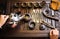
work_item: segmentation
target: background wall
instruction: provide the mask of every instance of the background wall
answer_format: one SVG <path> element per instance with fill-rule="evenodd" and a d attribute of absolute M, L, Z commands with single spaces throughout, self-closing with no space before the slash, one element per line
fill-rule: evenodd
<path fill-rule="evenodd" d="M 1 13 L 0 14 L 3 13 L 3 10 L 5 14 L 6 11 L 6 5 L 7 7 L 6 3 L 7 5 L 7 0 L 0 0 L 0 11 Z"/>

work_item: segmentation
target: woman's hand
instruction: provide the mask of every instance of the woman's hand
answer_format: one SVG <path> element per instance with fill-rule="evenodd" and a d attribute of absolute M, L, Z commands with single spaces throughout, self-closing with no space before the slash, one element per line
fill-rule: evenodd
<path fill-rule="evenodd" d="M 9 17 L 10 16 L 4 15 L 0 15 L 0 28 L 3 26 Z"/>
<path fill-rule="evenodd" d="M 58 39 L 59 33 L 60 32 L 56 29 L 52 29 L 50 32 L 50 39 Z"/>

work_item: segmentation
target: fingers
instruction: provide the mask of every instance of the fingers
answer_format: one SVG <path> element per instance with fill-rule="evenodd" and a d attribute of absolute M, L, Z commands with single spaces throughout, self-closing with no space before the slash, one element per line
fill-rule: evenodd
<path fill-rule="evenodd" d="M 9 17 L 8 15 L 1 15 L 0 18 L 0 23 L 1 25 L 5 24 L 5 23 Z"/>
<path fill-rule="evenodd" d="M 51 30 L 50 33 L 51 36 L 53 34 L 53 30 Z"/>
<path fill-rule="evenodd" d="M 50 31 L 50 35 L 59 35 L 59 31 L 57 29 L 53 29 Z"/>
<path fill-rule="evenodd" d="M 4 19 L 6 15 L 1 15 L 1 19 Z"/>
<path fill-rule="evenodd" d="M 50 32 L 50 39 L 58 39 L 59 33 L 60 32 L 56 29 L 52 29 Z"/>
<path fill-rule="evenodd" d="M 1 15 L 1 19 L 7 20 L 9 17 L 8 15 Z"/>
<path fill-rule="evenodd" d="M 8 16 L 9 15 L 5 16 L 5 20 L 6 20 L 10 17 Z"/>
<path fill-rule="evenodd" d="M 6 15 L 1 15 L 1 18 L 8 18 L 10 16 Z"/>
<path fill-rule="evenodd" d="M 5 23 L 9 17 L 10 16 L 4 15 L 0 15 L 0 27 L 2 27 Z"/>
<path fill-rule="evenodd" d="M 53 35 L 59 35 L 59 32 L 56 28 L 53 32 Z"/>

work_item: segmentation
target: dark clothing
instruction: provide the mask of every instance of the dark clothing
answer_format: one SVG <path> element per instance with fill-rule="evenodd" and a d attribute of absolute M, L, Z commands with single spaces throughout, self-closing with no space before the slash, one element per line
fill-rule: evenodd
<path fill-rule="evenodd" d="M 14 30 L 10 27 L 12 26 L 8 24 L 4 24 L 2 27 L 1 29 L 0 27 L 0 37 L 3 36 L 7 35 L 7 33 L 8 33 L 12 30 Z"/>

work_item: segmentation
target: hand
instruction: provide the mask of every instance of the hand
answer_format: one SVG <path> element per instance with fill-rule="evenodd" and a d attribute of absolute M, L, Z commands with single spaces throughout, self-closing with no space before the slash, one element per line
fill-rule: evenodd
<path fill-rule="evenodd" d="M 10 16 L 4 15 L 0 15 L 0 28 L 3 26 L 9 17 Z"/>
<path fill-rule="evenodd" d="M 60 32 L 56 29 L 52 29 L 50 32 L 50 39 L 58 39 L 59 33 Z"/>

